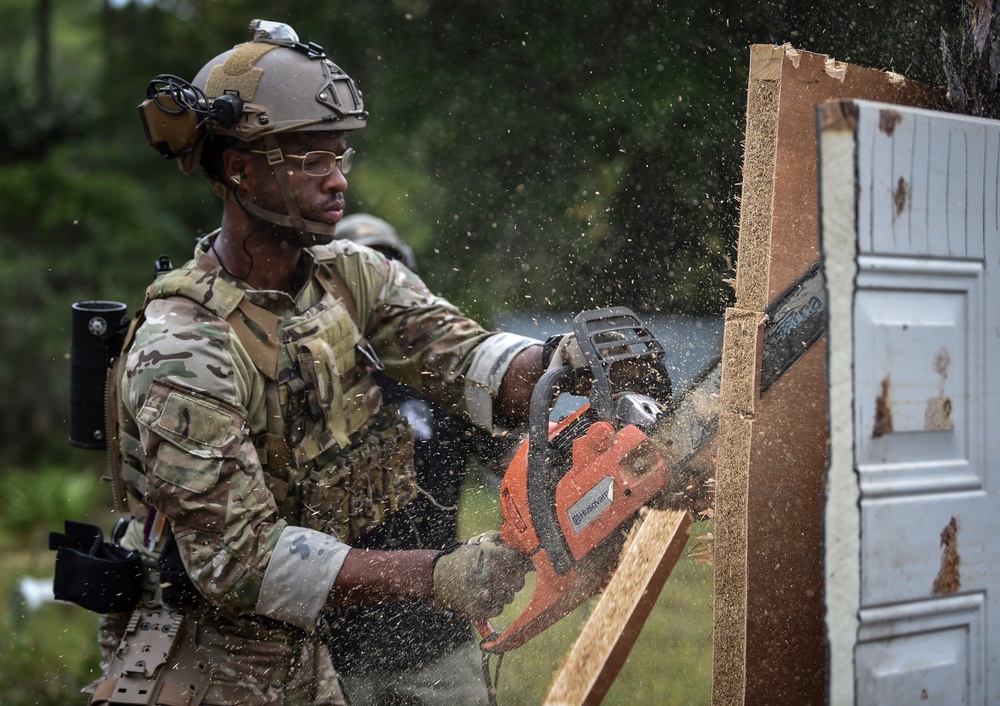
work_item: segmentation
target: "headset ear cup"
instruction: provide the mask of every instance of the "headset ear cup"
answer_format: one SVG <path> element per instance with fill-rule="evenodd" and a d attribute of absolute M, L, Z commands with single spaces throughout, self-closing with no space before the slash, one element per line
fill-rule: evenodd
<path fill-rule="evenodd" d="M 204 133 L 203 125 L 207 114 L 204 107 L 207 101 L 201 89 L 173 75 L 160 74 L 147 84 L 146 100 L 137 108 L 147 143 L 168 159 L 190 154 L 200 143 Z M 190 169 L 183 169 L 189 174 Z"/>

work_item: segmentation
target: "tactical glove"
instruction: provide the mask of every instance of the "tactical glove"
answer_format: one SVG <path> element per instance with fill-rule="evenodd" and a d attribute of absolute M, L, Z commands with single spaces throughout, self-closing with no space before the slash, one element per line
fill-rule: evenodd
<path fill-rule="evenodd" d="M 435 562 L 433 573 L 433 601 L 439 606 L 474 620 L 480 620 L 499 615 L 505 606 L 524 585 L 524 577 L 530 566 L 529 557 L 501 543 L 498 532 L 491 531 L 474 538 L 452 550 L 439 555 Z"/>

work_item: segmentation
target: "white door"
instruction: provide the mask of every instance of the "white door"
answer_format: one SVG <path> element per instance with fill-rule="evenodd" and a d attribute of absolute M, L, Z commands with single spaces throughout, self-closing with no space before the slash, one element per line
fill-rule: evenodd
<path fill-rule="evenodd" d="M 831 648 L 830 702 L 862 704 L 1000 704 L 1000 246 L 999 184 L 1000 122 L 860 101 L 824 105 L 819 108 L 822 246 L 830 298 L 829 349 L 831 449 L 825 534 L 827 622 Z"/>

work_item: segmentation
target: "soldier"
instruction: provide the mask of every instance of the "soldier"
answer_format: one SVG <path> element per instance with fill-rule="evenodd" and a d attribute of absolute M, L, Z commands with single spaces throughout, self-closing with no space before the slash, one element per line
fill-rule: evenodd
<path fill-rule="evenodd" d="M 120 377 L 114 375 L 112 465 L 117 500 L 133 518 L 115 540 L 143 557 L 145 581 L 135 610 L 102 617 L 103 678 L 90 687 L 93 704 L 344 704 L 345 696 L 327 646 L 338 634 L 320 617 L 353 606 L 411 600 L 474 620 L 496 615 L 522 585 L 529 562 L 490 533 L 445 551 L 436 548 L 395 550 L 389 540 L 415 494 L 412 435 L 404 418 L 383 403 L 372 373 L 383 371 L 492 433 L 524 419 L 533 386 L 543 372 L 543 347 L 537 340 L 484 329 L 426 287 L 412 271 L 369 248 L 333 238 L 343 214 L 353 153 L 347 136 L 368 120 L 357 85 L 315 43 L 303 44 L 288 25 L 254 20 L 250 39 L 208 62 L 191 84 L 169 75 L 154 79 L 141 110 L 149 142 L 190 174 L 199 167 L 223 201 L 221 227 L 198 242 L 192 261 L 155 279 L 125 341 Z M 562 344 L 551 356 L 557 365 L 575 350 Z"/>
<path fill-rule="evenodd" d="M 410 600 L 387 604 L 354 607 L 329 617 L 333 624 L 330 647 L 353 706 L 377 706 L 394 703 L 450 706 L 454 704 L 488 704 L 488 692 L 481 675 L 481 655 L 467 619 L 439 611 L 422 601 Z M 392 537 L 384 537 L 384 528 L 370 533 L 371 542 L 389 542 L 399 549 L 425 548 L 444 549 L 456 544 L 459 497 L 469 458 L 476 455 L 482 461 L 503 458 L 513 440 L 496 437 L 450 413 L 415 390 L 377 371 L 374 376 L 382 392 L 383 404 L 397 408 L 408 420 L 414 436 L 414 469 L 419 495 L 402 510 L 408 521 L 394 524 Z M 339 223 L 335 236 L 372 248 L 417 272 L 415 254 L 389 222 L 367 214 L 351 214 Z"/>

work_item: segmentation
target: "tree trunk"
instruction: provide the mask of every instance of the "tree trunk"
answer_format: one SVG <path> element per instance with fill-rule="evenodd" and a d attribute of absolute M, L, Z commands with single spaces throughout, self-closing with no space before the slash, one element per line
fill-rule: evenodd
<path fill-rule="evenodd" d="M 51 85 L 51 0 L 38 0 L 37 4 L 36 25 L 38 45 L 38 53 L 36 59 L 36 79 L 38 108 L 43 109 L 48 107 L 50 101 Z"/>
<path fill-rule="evenodd" d="M 996 92 L 1000 65 L 1000 0 L 964 0 L 961 12 L 961 35 L 957 52 L 948 46 L 948 36 L 944 30 L 941 34 L 941 46 L 950 102 L 957 112 L 988 118 L 1000 118 L 1000 99 Z"/>

